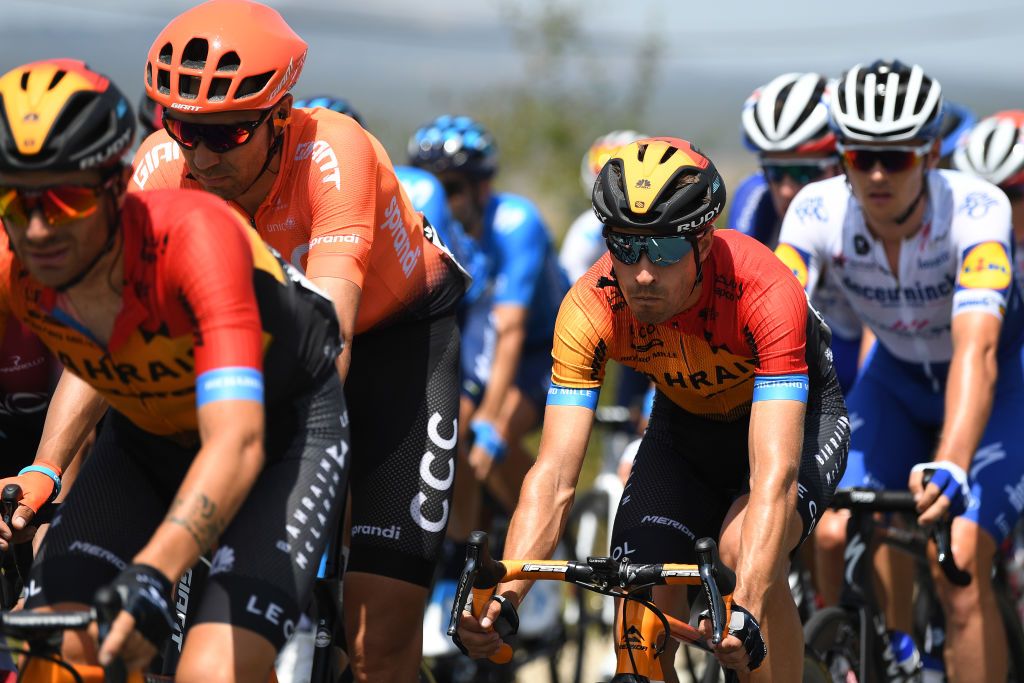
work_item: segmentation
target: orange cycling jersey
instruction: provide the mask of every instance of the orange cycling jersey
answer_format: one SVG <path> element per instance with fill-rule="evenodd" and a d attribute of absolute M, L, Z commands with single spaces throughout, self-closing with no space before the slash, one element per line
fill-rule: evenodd
<path fill-rule="evenodd" d="M 325 109 L 292 109 L 292 117 L 285 130 L 275 184 L 251 221 L 263 239 L 309 277 L 335 277 L 347 279 L 362 289 L 355 329 L 356 335 L 403 319 L 420 319 L 451 310 L 462 295 L 467 282 L 464 274 L 414 209 L 395 176 L 394 169 L 382 145 L 350 117 Z M 200 188 L 199 183 L 191 177 L 178 145 L 162 130 L 148 136 L 136 154 L 131 189 Z"/>
<path fill-rule="evenodd" d="M 9 249 L 0 253 L 0 338 L 9 312 L 24 322 L 69 370 L 86 381 L 118 411 L 142 429 L 159 436 L 197 431 L 197 406 L 223 399 L 264 401 L 268 404 L 307 392 L 334 371 L 334 360 L 340 348 L 338 325 L 330 301 L 313 290 L 298 271 L 274 256 L 240 216 L 212 195 L 188 190 L 127 195 L 120 215 L 124 260 L 122 303 L 107 344 L 100 341 L 76 319 L 69 298 L 36 282 Z"/>
<path fill-rule="evenodd" d="M 827 346 L 827 330 L 816 314 L 809 315 L 809 305 L 800 284 L 772 252 L 752 238 L 729 230 L 715 233 L 709 255 L 702 265 L 702 290 L 696 305 L 659 324 L 641 323 L 630 310 L 616 280 L 610 254 L 605 254 L 572 288 L 560 307 L 555 329 L 552 381 L 547 404 L 595 406 L 608 358 L 644 373 L 665 396 L 691 414 L 726 421 L 746 415 L 753 401 L 771 399 L 806 400 L 809 382 L 820 381 L 828 370 L 819 368 L 818 355 L 807 356 L 809 346 L 817 355 L 822 331 Z"/>

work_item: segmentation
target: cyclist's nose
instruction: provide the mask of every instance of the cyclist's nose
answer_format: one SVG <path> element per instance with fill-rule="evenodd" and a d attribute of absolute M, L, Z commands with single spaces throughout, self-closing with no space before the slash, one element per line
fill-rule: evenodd
<path fill-rule="evenodd" d="M 191 164 L 198 170 L 207 170 L 214 167 L 219 163 L 221 155 L 213 152 L 206 146 L 205 142 L 200 141 L 192 151 L 191 156 Z"/>
<path fill-rule="evenodd" d="M 635 280 L 638 284 L 646 286 L 654 283 L 656 279 L 654 272 L 655 267 L 648 257 L 648 255 L 644 252 L 637 264 L 639 268 L 635 276 Z"/>

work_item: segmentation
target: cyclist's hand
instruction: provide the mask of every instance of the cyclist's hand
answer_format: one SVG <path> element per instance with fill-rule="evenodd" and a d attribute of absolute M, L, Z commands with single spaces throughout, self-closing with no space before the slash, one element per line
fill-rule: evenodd
<path fill-rule="evenodd" d="M 486 480 L 495 464 L 502 461 L 507 449 L 507 445 L 502 435 L 494 424 L 488 421 L 476 419 L 471 422 L 470 429 L 473 434 L 473 443 L 469 456 L 469 461 L 477 481 L 482 482 Z"/>
<path fill-rule="evenodd" d="M 133 564 L 120 573 L 112 585 L 120 597 L 123 608 L 112 624 L 108 637 L 101 645 L 99 655 L 100 663 L 107 666 L 115 656 L 120 656 L 129 670 L 137 670 L 146 666 L 173 630 L 174 616 L 169 603 L 173 584 L 158 570 L 148 565 Z"/>
<path fill-rule="evenodd" d="M 468 611 L 462 612 L 457 630 L 457 645 L 461 645 L 461 649 L 470 657 L 476 659 L 488 658 L 496 653 L 503 642 L 493 626 L 501 611 L 501 605 L 498 601 L 490 600 L 482 618 L 478 620 Z"/>
<path fill-rule="evenodd" d="M 918 523 L 925 526 L 934 524 L 948 515 L 956 516 L 964 513 L 969 505 L 971 497 L 967 474 L 957 464 L 946 461 L 916 464 L 910 474 L 909 489 L 915 495 Z M 927 487 L 922 487 L 922 480 L 926 471 L 932 475 Z"/>
<path fill-rule="evenodd" d="M 701 615 L 700 629 L 709 647 L 713 647 L 715 656 L 724 667 L 737 671 L 745 672 L 757 669 L 762 663 L 767 654 L 767 648 L 759 624 L 752 614 L 739 605 L 733 603 L 728 633 L 718 646 L 713 646 L 711 640 L 712 635 L 711 622 L 706 609 Z"/>
<path fill-rule="evenodd" d="M 484 449 L 478 445 L 471 448 L 468 459 L 474 474 L 474 478 L 479 482 L 485 482 L 488 478 L 492 470 L 496 463 L 495 459 Z"/>
<path fill-rule="evenodd" d="M 0 479 L 0 490 L 8 484 L 16 484 L 21 488 L 22 492 L 19 504 L 12 517 L 11 529 L 0 520 L 0 550 L 7 551 L 9 542 L 13 538 L 15 543 L 30 541 L 36 530 L 30 523 L 36 512 L 51 499 L 55 489 L 54 481 L 49 477 L 41 473 L 32 471 L 15 477 Z"/>

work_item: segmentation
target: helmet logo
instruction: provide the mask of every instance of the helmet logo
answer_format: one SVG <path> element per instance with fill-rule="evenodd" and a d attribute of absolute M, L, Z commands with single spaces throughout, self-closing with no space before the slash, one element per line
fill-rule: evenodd
<path fill-rule="evenodd" d="M 886 93 L 886 87 L 885 83 L 878 83 L 876 87 L 877 94 L 880 96 L 884 96 Z"/>
<path fill-rule="evenodd" d="M 645 207 L 645 202 L 638 200 L 634 202 L 634 207 L 640 209 Z"/>
<path fill-rule="evenodd" d="M 636 182 L 635 187 L 641 189 L 650 189 L 652 185 L 650 180 L 646 179 L 640 179 Z"/>
<path fill-rule="evenodd" d="M 196 112 L 201 110 L 203 108 L 201 106 L 185 104 L 175 102 L 171 104 L 171 108 L 186 111 Z"/>
<path fill-rule="evenodd" d="M 697 228 L 714 219 L 721 210 L 722 206 L 721 202 L 698 218 L 690 222 L 679 225 L 676 232 L 681 232 L 688 229 Z"/>

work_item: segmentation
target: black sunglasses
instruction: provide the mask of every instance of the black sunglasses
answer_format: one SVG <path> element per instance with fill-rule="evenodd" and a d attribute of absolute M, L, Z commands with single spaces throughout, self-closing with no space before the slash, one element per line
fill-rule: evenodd
<path fill-rule="evenodd" d="M 792 179 L 797 185 L 804 185 L 820 180 L 835 169 L 838 165 L 838 158 L 827 158 L 813 161 L 792 160 L 782 161 L 762 160 L 762 171 L 768 182 L 778 184 L 784 182 L 787 177 Z"/>
<path fill-rule="evenodd" d="M 247 143 L 253 138 L 253 134 L 271 115 L 273 107 L 262 111 L 259 118 L 253 121 L 223 124 L 206 124 L 182 121 L 168 115 L 168 110 L 164 110 L 162 119 L 163 125 L 169 136 L 185 150 L 194 150 L 201 141 L 209 150 L 218 154 L 222 154 Z"/>

